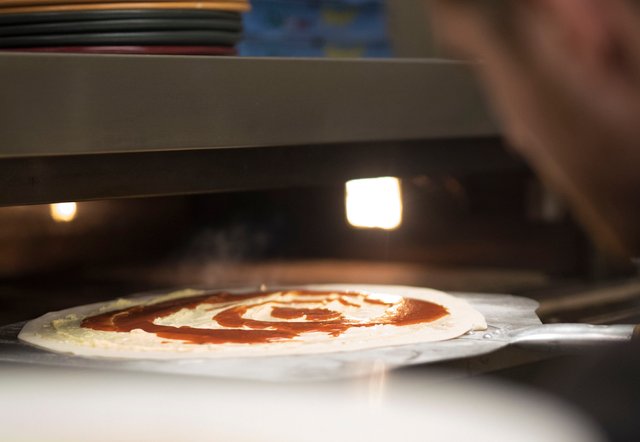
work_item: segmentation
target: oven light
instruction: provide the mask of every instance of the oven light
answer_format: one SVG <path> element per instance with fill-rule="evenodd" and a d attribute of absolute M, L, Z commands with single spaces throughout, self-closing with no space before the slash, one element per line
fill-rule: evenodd
<path fill-rule="evenodd" d="M 52 219 L 57 222 L 69 222 L 73 221 L 76 216 L 77 210 L 77 204 L 74 202 L 66 202 L 62 203 L 50 204 L 50 214 Z"/>
<path fill-rule="evenodd" d="M 400 180 L 394 177 L 382 177 L 378 178 L 351 180 L 346 183 L 346 214 L 348 222 L 354 227 L 367 228 L 376 228 L 390 230 L 398 228 L 402 222 L 402 196 Z"/>

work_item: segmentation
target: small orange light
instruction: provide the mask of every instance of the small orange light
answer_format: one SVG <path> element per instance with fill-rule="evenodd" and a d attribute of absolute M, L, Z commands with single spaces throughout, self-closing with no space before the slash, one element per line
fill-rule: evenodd
<path fill-rule="evenodd" d="M 77 204 L 74 202 L 66 202 L 62 203 L 50 204 L 50 214 L 52 219 L 57 222 L 70 222 L 74 220 L 76 216 L 77 212 Z"/>

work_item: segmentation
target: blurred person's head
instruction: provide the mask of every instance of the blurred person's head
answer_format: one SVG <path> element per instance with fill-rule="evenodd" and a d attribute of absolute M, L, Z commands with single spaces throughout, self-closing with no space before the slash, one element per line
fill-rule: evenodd
<path fill-rule="evenodd" d="M 640 1 L 632 0 L 432 0 L 435 24 L 446 44 L 463 56 L 477 60 L 480 74 L 502 119 L 505 132 L 514 146 L 530 163 L 550 186 L 564 194 L 597 241 L 610 250 L 620 253 L 639 253 L 640 247 Z"/>

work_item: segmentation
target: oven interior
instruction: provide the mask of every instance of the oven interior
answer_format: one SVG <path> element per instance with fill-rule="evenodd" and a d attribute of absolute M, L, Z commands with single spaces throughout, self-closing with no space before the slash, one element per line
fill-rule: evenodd
<path fill-rule="evenodd" d="M 1 55 L 8 74 L 20 78 L 26 89 L 11 93 L 1 105 L 6 118 L 0 133 L 4 152 L 0 158 L 0 326 L 21 322 L 51 311 L 158 289 L 342 283 L 410 285 L 456 292 L 509 293 L 539 300 L 542 322 L 637 323 L 640 319 L 639 292 L 634 266 L 601 253 L 581 229 L 562 200 L 545 188 L 500 136 L 468 71 L 453 77 L 439 73 L 439 62 L 331 62 L 191 60 L 187 58 L 153 58 Z M 558 389 L 545 376 L 581 359 L 581 355 L 554 356 L 509 348 L 487 357 L 437 364 L 441 370 L 466 376 L 493 376 L 539 388 Z M 347 182 L 380 177 L 398 177 L 402 210 L 401 223 L 392 229 L 357 227 L 348 221 Z M 234 85 L 230 88 L 180 85 L 174 96 L 162 94 L 177 71 L 188 77 L 223 76 Z M 408 72 L 407 85 L 389 80 L 394 70 Z M 72 88 L 80 87 L 90 99 L 79 106 Z M 411 375 L 432 368 L 419 366 L 400 370 Z M 234 78 L 239 73 L 260 83 L 248 91 L 246 78 Z M 45 83 L 35 64 L 49 65 Z M 149 82 L 144 75 L 161 69 L 163 74 Z M 432 113 L 434 99 L 447 117 Z M 49 81 L 57 81 L 63 92 L 52 92 Z M 255 103 L 264 89 L 268 105 Z M 168 112 L 156 103 L 157 97 L 173 108 Z M 289 84 L 295 74 L 302 74 L 302 82 Z M 215 99 L 220 93 L 226 100 L 223 106 Z"/>

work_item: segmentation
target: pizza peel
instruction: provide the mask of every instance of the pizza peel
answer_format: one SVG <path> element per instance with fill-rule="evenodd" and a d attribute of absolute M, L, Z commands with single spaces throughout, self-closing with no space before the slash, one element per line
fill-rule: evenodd
<path fill-rule="evenodd" d="M 372 370 L 389 369 L 412 365 L 434 363 L 481 356 L 512 346 L 559 354 L 576 351 L 581 348 L 630 341 L 640 330 L 635 325 L 542 324 L 536 313 L 538 303 L 531 299 L 516 296 L 493 294 L 451 293 L 457 297 L 464 299 L 485 316 L 488 326 L 487 330 L 468 333 L 458 338 L 437 342 L 381 347 L 367 350 L 316 354 L 311 355 L 205 359 L 194 357 L 176 360 L 128 360 L 82 357 L 46 351 L 21 342 L 16 338 L 25 323 L 18 323 L 0 328 L 0 362 L 15 362 L 83 368 L 97 368 L 212 376 L 228 378 L 279 381 L 322 380 L 344 378 L 369 374 Z M 384 293 L 404 291 L 410 296 L 411 291 L 419 288 L 396 286 L 374 285 L 333 284 L 299 286 L 295 288 L 315 290 L 329 290 L 366 291 Z M 253 286 L 245 291 L 256 290 Z M 157 296 L 167 292 L 151 294 Z"/>

